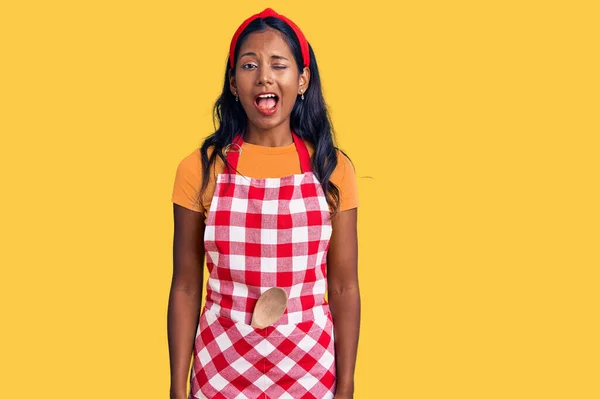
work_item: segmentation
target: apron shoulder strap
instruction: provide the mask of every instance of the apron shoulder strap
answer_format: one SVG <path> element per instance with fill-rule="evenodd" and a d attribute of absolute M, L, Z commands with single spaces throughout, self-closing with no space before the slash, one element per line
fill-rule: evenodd
<path fill-rule="evenodd" d="M 302 173 L 306 173 L 312 171 L 310 156 L 307 149 L 306 145 L 302 139 L 293 132 L 292 131 L 292 136 L 293 136 L 297 151 L 299 155 Z"/>

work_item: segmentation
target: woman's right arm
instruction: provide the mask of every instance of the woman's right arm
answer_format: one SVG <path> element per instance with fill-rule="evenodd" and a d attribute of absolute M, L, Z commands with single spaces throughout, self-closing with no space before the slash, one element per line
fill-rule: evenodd
<path fill-rule="evenodd" d="M 193 211 L 174 203 L 173 274 L 169 297 L 167 323 L 171 381 L 170 390 L 170 399 L 187 399 L 187 385 L 191 360 L 202 298 L 203 284 L 204 247 L 203 240 L 205 226 L 203 213 Z"/>

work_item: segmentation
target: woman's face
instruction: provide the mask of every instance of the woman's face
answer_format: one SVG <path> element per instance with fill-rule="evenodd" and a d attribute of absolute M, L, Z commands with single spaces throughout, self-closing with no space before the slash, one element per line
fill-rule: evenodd
<path fill-rule="evenodd" d="M 283 123 L 289 123 L 290 115 L 301 89 L 305 93 L 309 80 L 309 71 L 306 67 L 300 75 L 292 52 L 279 31 L 270 28 L 262 32 L 255 32 L 249 35 L 241 46 L 236 66 L 235 76 L 230 76 L 230 88 L 233 94 L 238 94 L 241 103 L 248 117 L 250 123 L 261 129 L 271 129 Z M 265 96 L 264 93 L 271 93 L 275 96 Z"/>

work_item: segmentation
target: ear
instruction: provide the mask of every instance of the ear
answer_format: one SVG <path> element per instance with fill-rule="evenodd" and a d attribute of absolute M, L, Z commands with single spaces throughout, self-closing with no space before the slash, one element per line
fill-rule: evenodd
<path fill-rule="evenodd" d="M 310 80 L 310 71 L 309 67 L 304 67 L 303 72 L 300 74 L 299 79 L 299 85 L 298 94 L 302 94 L 299 92 L 306 93 Z"/>
<path fill-rule="evenodd" d="M 229 76 L 230 88 L 231 93 L 235 96 L 235 95 L 237 92 L 237 87 L 236 83 L 235 76 L 233 76 L 230 68 L 229 72 Z"/>

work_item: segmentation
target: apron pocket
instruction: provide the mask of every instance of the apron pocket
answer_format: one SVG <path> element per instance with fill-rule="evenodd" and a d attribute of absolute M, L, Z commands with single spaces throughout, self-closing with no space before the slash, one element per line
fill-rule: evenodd
<path fill-rule="evenodd" d="M 193 367 L 192 387 L 191 391 L 196 398 L 213 397 L 219 393 L 225 397 L 235 397 L 241 392 L 252 394 L 257 387 L 253 384 L 263 376 L 264 362 L 263 348 L 260 344 L 263 338 L 252 326 L 237 322 L 205 308 L 200 318 L 197 336 L 195 342 L 195 355 Z"/>
<path fill-rule="evenodd" d="M 336 377 L 336 370 L 333 331 L 333 324 L 330 318 L 325 314 L 317 320 L 309 320 L 294 324 L 283 324 L 276 326 L 273 332 L 268 335 L 269 346 L 274 348 L 266 358 L 269 379 L 276 382 L 275 386 L 271 387 L 267 390 L 267 395 L 271 397 L 280 397 L 280 388 L 285 387 L 285 392 L 295 398 L 305 397 L 309 392 L 311 397 L 326 398 L 332 398 L 335 391 Z"/>

